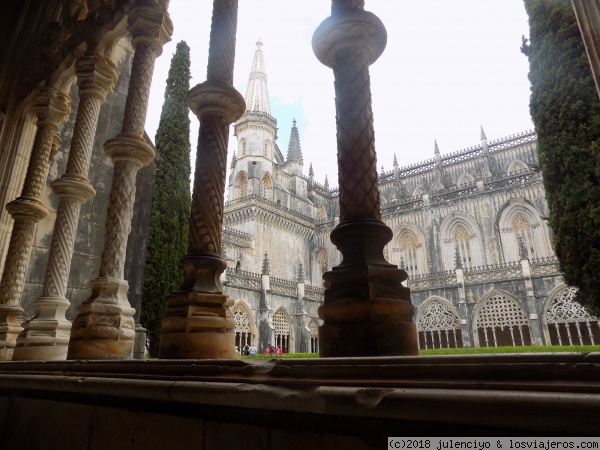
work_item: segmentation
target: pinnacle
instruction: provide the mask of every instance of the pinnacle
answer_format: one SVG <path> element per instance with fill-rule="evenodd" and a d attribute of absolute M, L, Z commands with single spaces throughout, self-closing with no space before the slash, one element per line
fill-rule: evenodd
<path fill-rule="evenodd" d="M 480 129 L 481 133 L 481 140 L 487 139 L 483 128 L 482 125 Z"/>
<path fill-rule="evenodd" d="M 302 154 L 298 130 L 296 125 L 296 121 L 294 118 L 293 123 L 290 135 L 290 139 L 288 147 L 288 151 L 287 160 L 292 161 L 298 162 L 301 164 L 303 163 L 303 159 Z"/>

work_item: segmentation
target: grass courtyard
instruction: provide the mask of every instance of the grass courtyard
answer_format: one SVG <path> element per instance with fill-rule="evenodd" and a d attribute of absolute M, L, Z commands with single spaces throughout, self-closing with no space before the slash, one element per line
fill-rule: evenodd
<path fill-rule="evenodd" d="M 474 354 L 529 353 L 575 352 L 580 352 L 584 353 L 593 352 L 600 352 L 600 345 L 590 345 L 586 346 L 543 346 L 489 347 L 467 348 L 456 348 L 434 349 L 420 350 L 418 355 L 425 356 L 441 355 Z M 265 355 L 261 354 L 254 356 L 238 356 L 237 358 L 269 359 L 284 358 L 317 358 L 320 356 L 316 353 L 288 353 L 281 356 Z"/>

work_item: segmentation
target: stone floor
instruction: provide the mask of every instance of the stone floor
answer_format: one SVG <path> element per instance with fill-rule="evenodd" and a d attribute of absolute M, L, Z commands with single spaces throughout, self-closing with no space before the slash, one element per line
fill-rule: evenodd
<path fill-rule="evenodd" d="M 424 357 L 233 360 L 0 362 L 0 449 L 105 449 L 136 448 L 219 449 L 256 448 L 265 449 L 328 448 L 386 448 L 387 436 L 521 436 L 600 435 L 600 353 L 484 355 Z"/>

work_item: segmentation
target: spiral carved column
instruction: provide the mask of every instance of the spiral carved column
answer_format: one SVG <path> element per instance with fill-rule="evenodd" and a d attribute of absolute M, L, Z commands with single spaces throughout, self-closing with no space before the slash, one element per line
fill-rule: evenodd
<path fill-rule="evenodd" d="M 343 256 L 342 264 L 325 273 L 325 300 L 318 313 L 324 323 L 319 329 L 320 355 L 326 357 L 407 355 L 418 354 L 417 328 L 413 322 L 414 309 L 411 303 L 409 289 L 401 285 L 407 278 L 406 272 L 387 262 L 383 254 L 384 246 L 391 240 L 393 233 L 381 220 L 380 205 L 376 167 L 376 158 L 369 72 L 369 66 L 383 53 L 387 38 L 385 27 L 375 15 L 364 10 L 364 0 L 332 0 L 332 15 L 319 26 L 313 37 L 313 50 L 319 60 L 334 71 L 335 83 L 339 181 L 340 223 L 331 234 L 331 239 Z"/>
<path fill-rule="evenodd" d="M 42 90 L 35 99 L 33 107 L 37 118 L 37 131 L 21 196 L 5 206 L 15 221 L 5 262 L 4 271 L 0 285 L 0 360 L 8 360 L 12 359 L 17 337 L 22 330 L 17 318 L 23 311 L 20 304 L 28 261 L 32 248 L 36 224 L 49 213 L 41 201 L 48 173 L 51 155 L 58 151 L 58 128 L 67 118 L 70 111 L 70 101 L 69 97 L 48 86 Z"/>
<path fill-rule="evenodd" d="M 65 298 L 81 205 L 94 196 L 95 192 L 87 177 L 90 163 L 100 108 L 106 96 L 112 89 L 117 78 L 117 69 L 113 62 L 98 54 L 85 54 L 75 64 L 80 99 L 66 171 L 62 177 L 52 183 L 52 189 L 60 197 L 44 283 L 42 296 L 34 302 L 35 314 L 32 320 L 23 324 L 24 330 L 17 340 L 17 346 L 13 355 L 13 360 L 66 360 L 71 324 L 64 316 L 71 302 Z"/>
<path fill-rule="evenodd" d="M 91 281 L 92 295 L 78 307 L 71 331 L 67 359 L 118 359 L 131 358 L 133 351 L 135 328 L 133 316 L 135 312 L 127 298 L 128 284 L 124 277 L 124 267 L 128 237 L 130 232 L 136 191 L 135 186 L 137 171 L 152 161 L 155 155 L 151 146 L 143 138 L 144 126 L 155 59 L 161 54 L 164 43 L 168 41 L 172 32 L 172 23 L 162 3 L 154 0 L 141 0 L 129 12 L 128 24 L 132 37 L 132 44 L 135 50 L 121 134 L 104 143 L 105 152 L 113 160 L 114 170 L 107 215 L 104 248 L 102 253 L 99 277 Z"/>
<path fill-rule="evenodd" d="M 233 305 L 233 300 L 224 295 L 219 286 L 219 279 L 226 266 L 225 261 L 220 257 L 228 138 L 230 124 L 241 117 L 245 109 L 244 98 L 232 87 L 238 0 L 214 0 L 213 7 L 207 81 L 191 89 L 188 95 L 188 105 L 200 120 L 199 140 L 197 150 L 188 246 L 188 254 L 182 261 L 185 277 L 182 287 L 168 297 L 162 323 L 159 357 L 168 359 L 215 358 L 233 358 L 235 345 L 234 320 L 229 307 Z"/>

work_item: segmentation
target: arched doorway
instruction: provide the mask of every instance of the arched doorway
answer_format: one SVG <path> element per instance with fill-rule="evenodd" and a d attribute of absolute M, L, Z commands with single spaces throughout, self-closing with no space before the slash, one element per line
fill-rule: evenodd
<path fill-rule="evenodd" d="M 516 300 L 507 294 L 500 292 L 494 292 L 481 302 L 480 306 L 476 312 L 476 317 L 474 322 L 476 345 L 488 347 L 509 346 L 524 346 L 532 344 L 529 326 L 529 322 L 525 313 Z"/>
<path fill-rule="evenodd" d="M 574 300 L 577 292 L 577 288 L 566 287 L 554 295 L 549 299 L 545 317 L 546 327 L 547 325 L 551 345 L 594 345 L 600 341 L 600 329 L 597 318 L 593 316 L 581 305 Z"/>
<path fill-rule="evenodd" d="M 291 333 L 291 327 L 289 318 L 287 314 L 283 308 L 280 308 L 274 313 L 273 318 L 273 324 L 275 328 L 275 341 L 274 345 L 281 346 L 283 353 L 289 353 Z"/>
<path fill-rule="evenodd" d="M 240 301 L 235 304 L 232 308 L 232 312 L 234 316 L 235 328 L 235 344 L 240 349 L 247 344 L 249 345 L 253 343 L 254 335 L 252 331 L 253 329 L 252 316 L 250 310 L 244 303 Z"/>
<path fill-rule="evenodd" d="M 462 335 L 459 316 L 452 304 L 444 299 L 427 299 L 419 309 L 417 315 L 417 327 L 419 334 L 419 348 L 424 349 L 447 348 L 459 348 L 463 347 L 462 340 Z"/>

